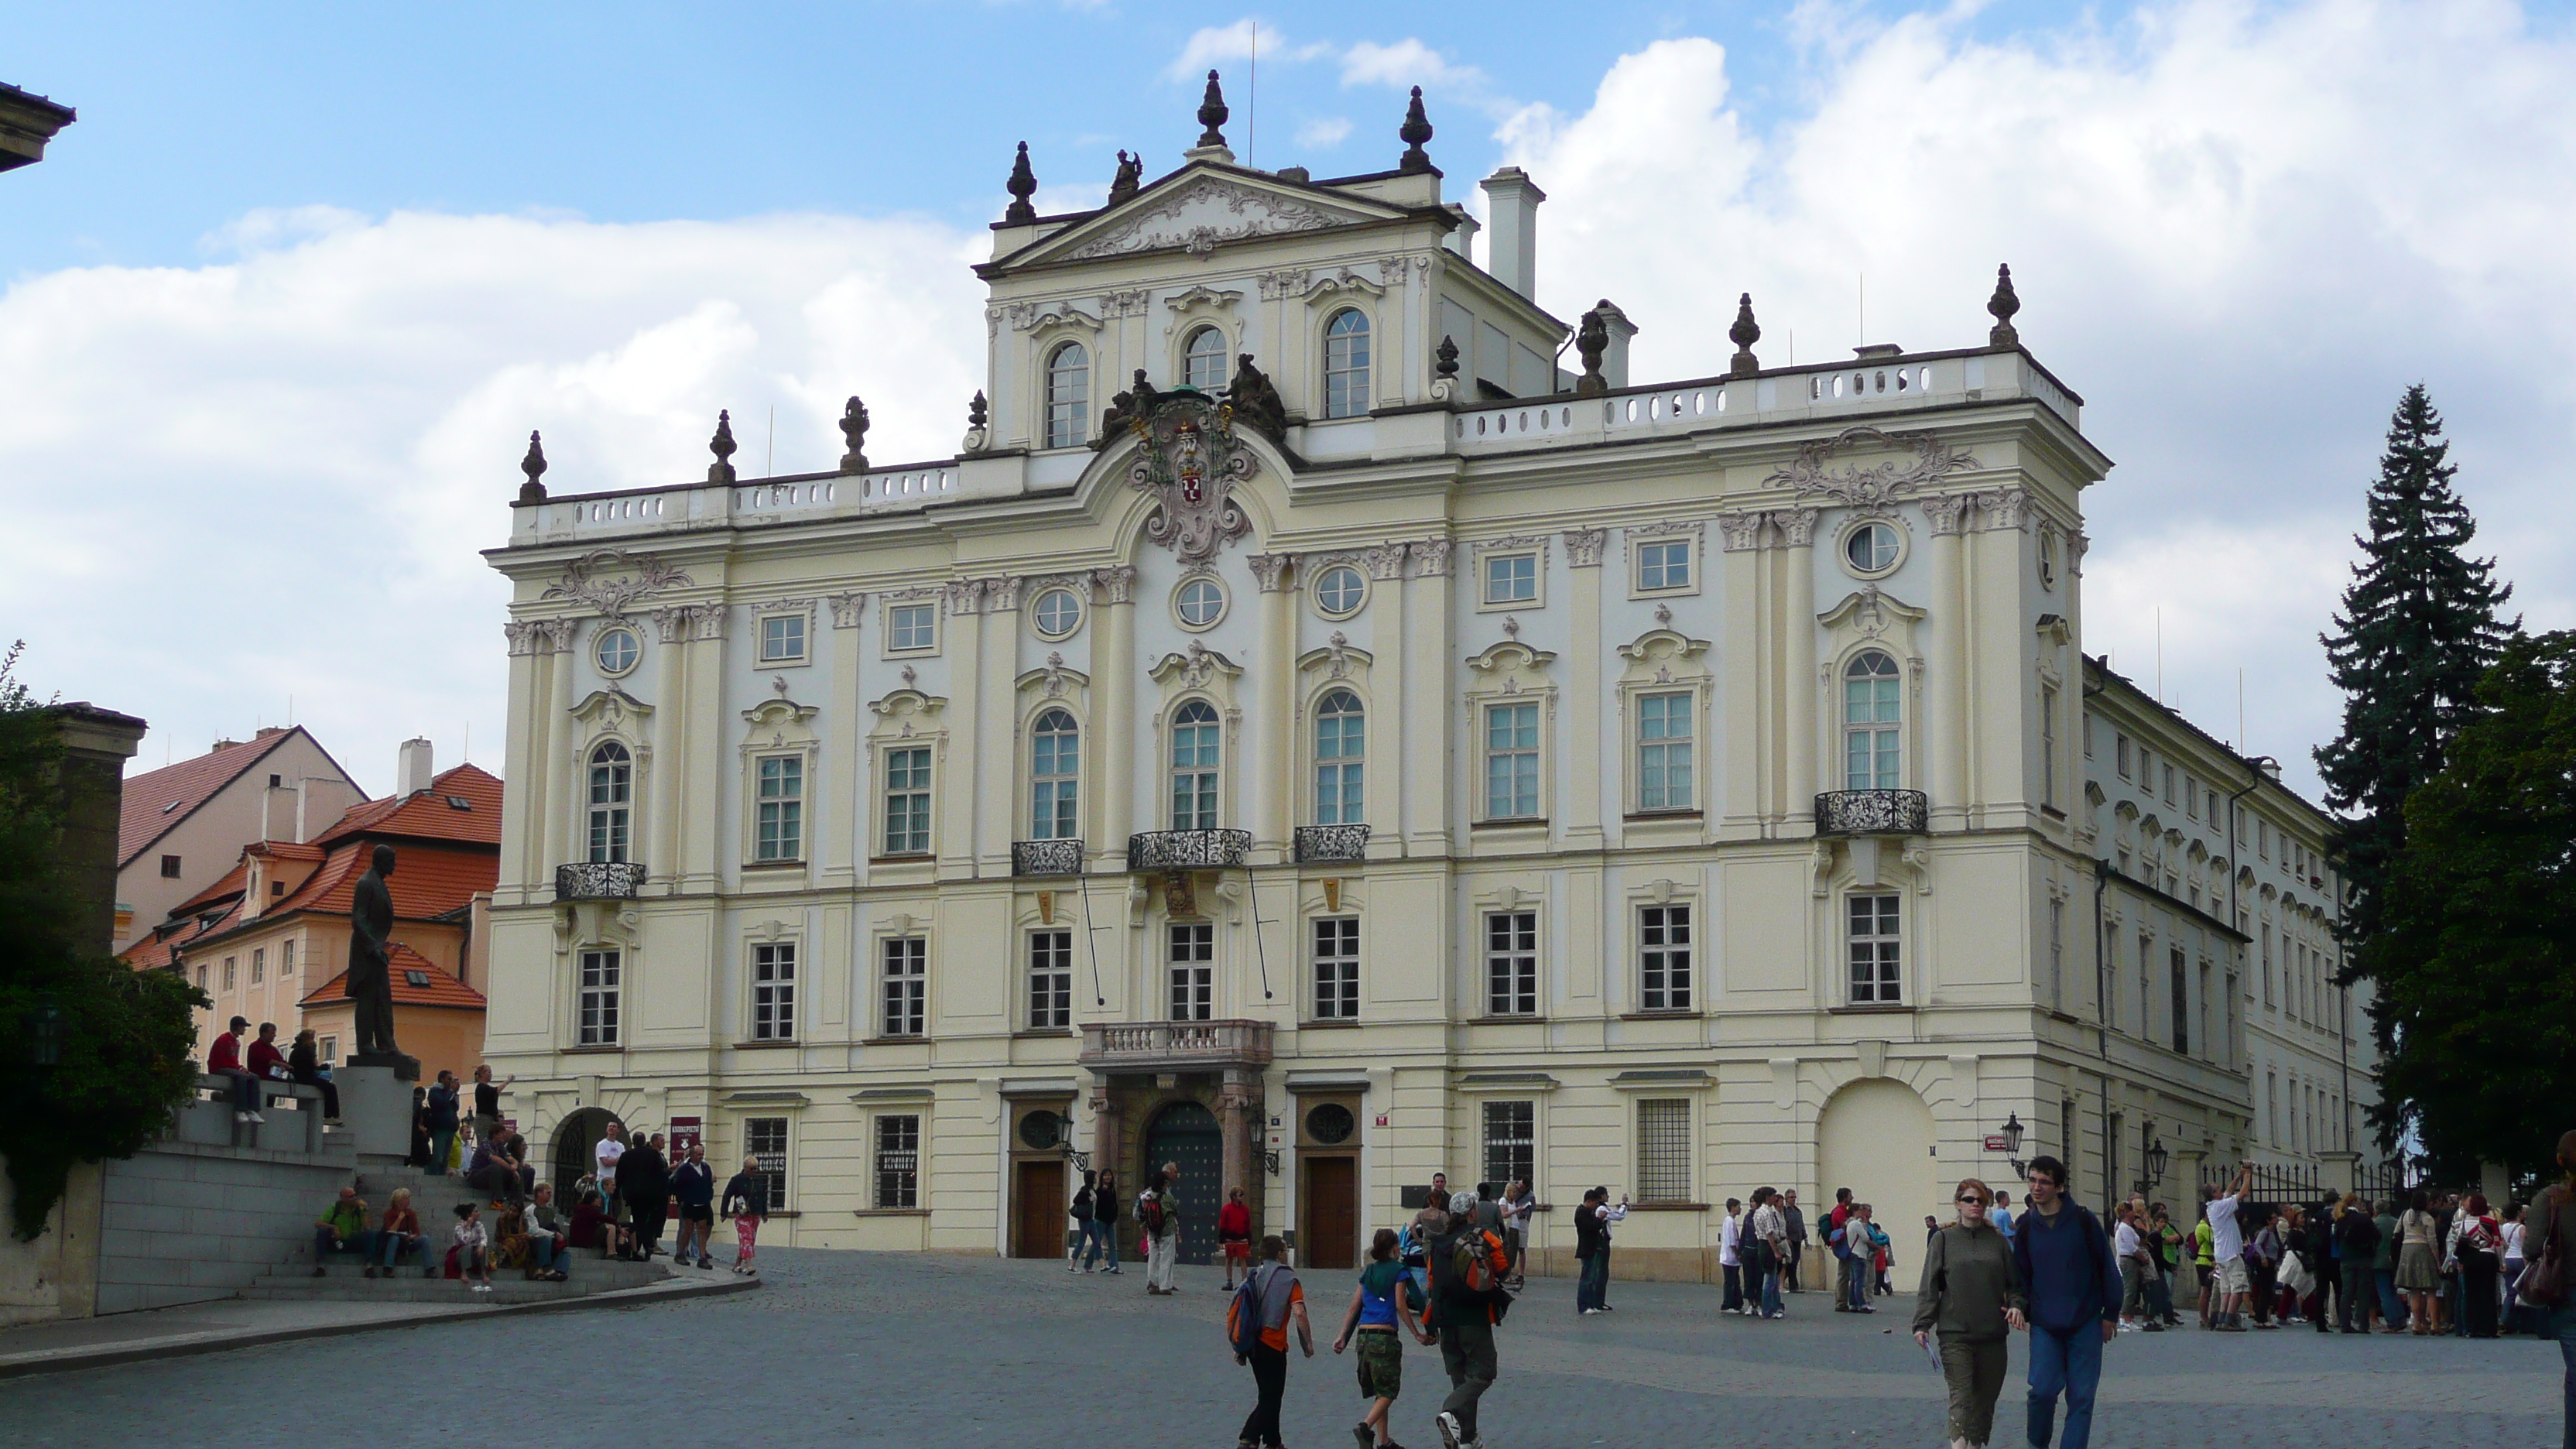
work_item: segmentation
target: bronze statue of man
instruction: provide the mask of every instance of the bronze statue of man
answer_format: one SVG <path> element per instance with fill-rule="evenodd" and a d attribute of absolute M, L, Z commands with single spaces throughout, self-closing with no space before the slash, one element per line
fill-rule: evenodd
<path fill-rule="evenodd" d="M 395 871 L 396 857 L 392 847 L 380 843 L 373 848 L 370 868 L 355 884 L 351 914 L 352 928 L 344 995 L 355 1003 L 355 1061 L 407 1061 L 396 1046 L 389 962 L 394 911 L 385 879 Z"/>

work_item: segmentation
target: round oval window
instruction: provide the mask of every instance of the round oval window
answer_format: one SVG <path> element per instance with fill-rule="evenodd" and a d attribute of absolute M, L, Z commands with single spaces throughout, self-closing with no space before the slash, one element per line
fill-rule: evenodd
<path fill-rule="evenodd" d="M 1064 1119 L 1049 1111 L 1040 1110 L 1030 1113 L 1021 1120 L 1018 1131 L 1019 1138 L 1028 1149 L 1042 1151 L 1055 1149 L 1063 1139 Z"/>
<path fill-rule="evenodd" d="M 1852 530 L 1845 539 L 1844 550 L 1847 560 L 1854 569 L 1863 573 L 1877 573 L 1892 567 L 1896 562 L 1900 546 L 1898 537 L 1893 527 L 1880 523 L 1866 523 Z"/>
<path fill-rule="evenodd" d="M 1212 580 L 1194 579 L 1183 584 L 1176 595 L 1176 611 L 1182 623 L 1192 628 L 1205 628 L 1217 622 L 1224 612 L 1225 596 L 1223 589 Z"/>
<path fill-rule="evenodd" d="M 1306 1120 L 1307 1133 L 1312 1140 L 1325 1145 L 1337 1145 L 1348 1140 L 1356 1129 L 1356 1120 L 1349 1108 L 1339 1103 L 1324 1103 L 1310 1110 Z"/>
<path fill-rule="evenodd" d="M 1035 616 L 1039 632 L 1051 638 L 1061 638 L 1073 632 L 1081 621 L 1082 606 L 1076 595 L 1068 589 L 1052 589 L 1041 595 L 1036 603 Z"/>
<path fill-rule="evenodd" d="M 636 636 L 632 631 L 621 627 L 604 631 L 596 642 L 595 655 L 599 668 L 606 674 L 622 674 L 633 666 L 639 657 L 640 647 Z"/>
<path fill-rule="evenodd" d="M 1357 570 L 1346 565 L 1337 565 L 1326 570 L 1317 581 L 1316 598 L 1318 606 L 1328 614 L 1339 616 L 1356 612 L 1365 598 L 1365 583 Z"/>

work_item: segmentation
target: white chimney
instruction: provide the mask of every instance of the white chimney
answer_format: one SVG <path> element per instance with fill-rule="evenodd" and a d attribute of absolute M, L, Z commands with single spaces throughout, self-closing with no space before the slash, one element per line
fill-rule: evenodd
<path fill-rule="evenodd" d="M 1491 233 L 1486 271 L 1526 298 L 1535 298 L 1535 211 L 1546 196 L 1520 168 L 1508 166 L 1500 168 L 1480 184 L 1487 196 Z"/>
<path fill-rule="evenodd" d="M 425 738 L 415 738 L 402 743 L 399 749 L 398 762 L 397 795 L 406 797 L 428 789 L 434 776 L 433 749 L 431 741 Z"/>

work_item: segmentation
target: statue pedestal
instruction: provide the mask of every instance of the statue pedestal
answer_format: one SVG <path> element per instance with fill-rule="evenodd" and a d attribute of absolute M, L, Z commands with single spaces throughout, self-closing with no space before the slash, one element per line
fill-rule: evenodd
<path fill-rule="evenodd" d="M 409 1155 L 413 1081 L 402 1078 L 394 1066 L 372 1065 L 345 1065 L 335 1068 L 332 1076 L 340 1097 L 342 1127 L 358 1154 L 401 1158 Z"/>

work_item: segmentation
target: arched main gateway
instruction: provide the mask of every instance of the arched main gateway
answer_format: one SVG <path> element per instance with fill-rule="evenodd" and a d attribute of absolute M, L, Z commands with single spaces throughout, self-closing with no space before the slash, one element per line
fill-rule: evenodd
<path fill-rule="evenodd" d="M 1180 1173 L 1173 1189 L 1180 1216 L 1179 1257 L 1184 1263 L 1203 1264 L 1213 1261 L 1216 1241 L 1216 1210 L 1222 1202 L 1222 1130 L 1214 1114 L 1196 1101 L 1173 1102 L 1156 1114 L 1146 1134 L 1144 1158 L 1150 1172 L 1166 1162 L 1176 1164 Z"/>
<path fill-rule="evenodd" d="M 1872 1203 L 1876 1222 L 1890 1235 L 1900 1266 L 1914 1261 L 1909 1249 L 1921 1244 L 1913 1228 L 1927 1212 L 1947 1219 L 1938 1162 L 1930 1151 L 1937 1141 L 1929 1108 L 1912 1089 L 1897 1081 L 1882 1078 L 1852 1082 L 1830 1099 L 1820 1120 L 1818 1160 L 1822 1208 L 1829 1210 L 1834 1189 L 1851 1187 L 1855 1201 Z"/>
<path fill-rule="evenodd" d="M 558 1201 L 569 1210 L 573 1185 L 583 1176 L 594 1170 L 593 1147 L 603 1135 L 608 1124 L 621 1119 L 604 1108 L 592 1107 L 576 1110 L 555 1125 L 550 1158 L 552 1173 L 550 1179 L 555 1188 Z"/>

